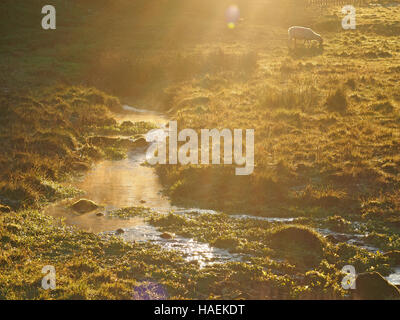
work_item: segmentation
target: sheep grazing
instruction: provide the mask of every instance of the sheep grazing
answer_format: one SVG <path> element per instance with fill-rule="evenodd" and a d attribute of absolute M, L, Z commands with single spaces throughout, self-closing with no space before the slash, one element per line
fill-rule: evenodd
<path fill-rule="evenodd" d="M 311 43 L 312 40 L 315 40 L 319 42 L 320 46 L 322 46 L 323 42 L 323 40 L 321 36 L 313 31 L 312 29 L 304 27 L 297 26 L 293 26 L 288 29 L 289 43 L 289 47 L 294 39 L 295 43 L 295 48 L 296 46 L 296 40 L 304 40 L 304 45 L 306 42 Z"/>

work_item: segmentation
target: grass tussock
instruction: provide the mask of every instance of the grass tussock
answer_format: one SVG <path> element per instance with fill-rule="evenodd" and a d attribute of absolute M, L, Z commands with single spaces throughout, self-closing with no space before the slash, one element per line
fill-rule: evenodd
<path fill-rule="evenodd" d="M 327 97 L 326 104 L 327 108 L 331 111 L 334 111 L 342 113 L 346 111 L 348 104 L 346 94 L 342 88 L 339 88 L 332 94 Z"/>

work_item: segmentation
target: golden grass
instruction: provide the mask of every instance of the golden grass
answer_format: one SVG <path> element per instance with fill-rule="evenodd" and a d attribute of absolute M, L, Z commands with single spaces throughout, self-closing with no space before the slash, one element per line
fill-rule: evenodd
<path fill-rule="evenodd" d="M 0 142 L 2 149 L 0 157 L 0 299 L 35 299 L 129 299 L 137 281 L 149 277 L 167 287 L 173 298 L 342 298 L 344 293 L 339 287 L 342 265 L 352 264 L 360 271 L 389 272 L 388 259 L 379 253 L 370 253 L 342 242 L 335 246 L 311 229 L 318 223 L 341 232 L 354 232 L 352 221 L 362 222 L 362 231 L 369 232 L 368 242 L 386 250 L 400 249 L 398 208 L 399 166 L 399 77 L 398 41 L 400 8 L 364 7 L 358 9 L 356 31 L 340 30 L 340 8 L 302 10 L 280 1 L 238 1 L 243 18 L 234 29 L 227 28 L 223 13 L 229 1 L 177 1 L 173 7 L 166 1 L 106 1 L 89 3 L 71 2 L 71 11 L 60 10 L 59 31 L 45 34 L 31 26 L 40 7 L 40 0 L 1 11 L 0 22 L 5 27 L 0 42 Z M 157 170 L 168 194 L 175 203 L 260 215 L 301 216 L 304 224 L 285 228 L 252 221 L 239 222 L 226 215 L 208 215 L 189 220 L 175 215 L 154 218 L 152 222 L 162 230 L 179 233 L 221 247 L 253 254 L 250 263 L 223 264 L 201 270 L 194 264 L 184 263 L 179 255 L 160 252 L 160 248 L 99 237 L 61 226 L 31 208 L 45 202 L 72 195 L 75 191 L 62 189 L 58 183 L 101 157 L 121 158 L 125 155 L 118 139 L 111 139 L 103 144 L 108 134 L 136 135 L 151 128 L 145 124 L 118 126 L 108 112 L 120 108 L 119 100 L 88 85 L 116 94 L 126 100 L 163 110 L 178 121 L 179 128 L 255 128 L 255 172 L 250 176 L 238 177 L 231 166 L 158 166 Z M 287 26 L 301 24 L 311 26 L 324 37 L 325 48 L 287 48 Z M 61 274 L 58 291 L 46 292 L 40 289 L 40 268 L 44 262 L 55 265 Z M 317 256 L 306 255 L 303 248 L 288 246 L 282 254 L 273 236 L 286 238 L 301 236 L 320 249 Z M 14 24 L 6 25 L 14 13 L 22 17 Z M 271 256 L 288 260 L 279 264 L 267 258 Z M 2 9 L 11 3 L 4 0 Z"/>

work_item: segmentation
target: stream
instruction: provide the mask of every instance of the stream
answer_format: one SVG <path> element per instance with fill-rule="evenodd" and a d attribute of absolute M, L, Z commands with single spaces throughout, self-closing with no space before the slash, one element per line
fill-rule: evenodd
<path fill-rule="evenodd" d="M 162 195 L 162 187 L 154 169 L 143 165 L 146 157 L 144 148 L 128 152 L 127 158 L 117 161 L 104 160 L 94 164 L 90 170 L 80 177 L 75 177 L 69 184 L 85 192 L 84 198 L 92 200 L 103 207 L 88 213 L 79 215 L 69 208 L 70 204 L 82 198 L 82 196 L 71 199 L 62 200 L 49 205 L 44 209 L 45 213 L 59 219 L 64 219 L 66 224 L 86 231 L 103 234 L 117 234 L 116 229 L 121 229 L 125 232 L 117 235 L 128 241 L 149 242 L 160 245 L 164 249 L 178 251 L 186 261 L 197 261 L 201 267 L 212 264 L 233 261 L 242 261 L 244 255 L 230 253 L 226 250 L 213 247 L 206 243 L 197 242 L 193 239 L 176 236 L 171 239 L 164 239 L 160 237 L 162 233 L 139 217 L 124 219 L 109 217 L 107 213 L 113 210 L 125 207 L 144 206 L 160 213 L 167 213 L 173 211 L 177 214 L 185 214 L 195 211 L 199 213 L 218 213 L 212 210 L 208 210 L 192 208 L 181 208 L 171 205 L 169 199 Z M 124 106 L 124 113 L 112 115 L 118 122 L 129 121 L 135 122 L 142 121 L 149 121 L 161 128 L 168 122 L 168 118 L 161 114 L 151 111 Z M 258 217 L 246 214 L 232 216 L 239 219 L 257 219 L 272 222 L 291 223 L 297 218 Z M 378 248 L 368 247 L 362 243 L 362 235 L 348 235 L 347 242 L 357 245 L 371 251 L 376 251 Z M 400 268 L 386 278 L 393 284 L 400 284 Z M 318 229 L 324 235 L 339 235 L 327 229 Z M 153 141 L 155 137 L 145 136 L 148 142 Z M 98 212 L 104 214 L 99 216 Z"/>
<path fill-rule="evenodd" d="M 143 165 L 145 161 L 145 149 L 139 149 L 129 152 L 126 159 L 115 161 L 105 160 L 95 163 L 93 167 L 82 176 L 74 178 L 69 185 L 84 191 L 84 197 L 93 201 L 103 207 L 88 213 L 79 215 L 70 208 L 70 204 L 82 198 L 81 196 L 71 199 L 59 201 L 46 207 L 44 212 L 54 217 L 64 220 L 66 224 L 90 232 L 105 234 L 117 234 L 116 229 L 123 229 L 124 233 L 117 235 L 128 241 L 147 241 L 159 245 L 165 249 L 179 251 L 186 261 L 197 261 L 201 267 L 211 264 L 232 261 L 240 261 L 242 256 L 238 254 L 232 254 L 225 250 L 212 247 L 208 244 L 199 242 L 192 239 L 176 236 L 171 239 L 164 239 L 160 237 L 161 233 L 154 227 L 145 222 L 143 218 L 138 217 L 126 219 L 122 219 L 115 217 L 109 217 L 106 213 L 119 208 L 137 206 L 146 206 L 157 212 L 164 213 L 174 212 L 184 214 L 188 212 L 197 211 L 201 213 L 216 213 L 211 210 L 203 210 L 179 208 L 171 205 L 169 199 L 162 195 L 162 187 L 154 169 Z M 142 121 L 151 122 L 162 128 L 168 121 L 167 117 L 155 112 L 124 106 L 125 114 L 112 114 L 118 122 L 129 121 L 135 122 Z M 146 140 L 150 142 L 152 137 L 146 136 Z M 102 216 L 97 215 L 100 211 Z"/>

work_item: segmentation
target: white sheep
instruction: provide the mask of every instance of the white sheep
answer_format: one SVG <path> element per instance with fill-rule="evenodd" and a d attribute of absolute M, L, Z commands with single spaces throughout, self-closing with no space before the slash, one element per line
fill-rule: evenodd
<path fill-rule="evenodd" d="M 289 45 L 291 45 L 293 38 L 295 41 L 295 48 L 296 46 L 296 40 L 304 40 L 304 45 L 307 41 L 309 43 L 313 40 L 315 40 L 319 42 L 320 46 L 322 46 L 323 42 L 322 36 L 316 33 L 312 30 L 312 29 L 304 27 L 298 26 L 293 26 L 288 29 Z"/>

